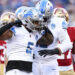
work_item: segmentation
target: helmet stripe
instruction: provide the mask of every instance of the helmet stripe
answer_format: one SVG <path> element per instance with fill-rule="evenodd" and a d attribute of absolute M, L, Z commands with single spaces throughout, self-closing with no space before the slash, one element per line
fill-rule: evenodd
<path fill-rule="evenodd" d="M 48 1 L 49 0 L 42 0 L 40 4 L 40 9 L 41 13 L 43 13 L 44 15 L 45 11 L 46 5 Z"/>

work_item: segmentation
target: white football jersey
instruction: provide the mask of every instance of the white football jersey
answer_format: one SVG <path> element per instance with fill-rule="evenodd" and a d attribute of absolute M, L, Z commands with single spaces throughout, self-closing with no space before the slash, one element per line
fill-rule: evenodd
<path fill-rule="evenodd" d="M 13 34 L 12 38 L 7 40 L 7 52 L 6 53 L 8 57 L 8 60 L 17 60 L 28 61 L 32 61 L 33 57 L 33 51 L 32 51 L 36 43 L 35 36 L 33 34 L 28 32 L 27 29 L 26 30 L 24 26 L 20 27 L 14 27 L 16 26 L 12 27 L 11 29 L 13 33 Z"/>
<path fill-rule="evenodd" d="M 35 47 L 34 54 L 35 54 L 35 59 L 34 62 L 39 62 L 39 61 L 41 62 L 44 63 L 44 62 L 48 62 L 49 61 L 52 62 L 51 65 L 53 63 L 57 64 L 56 58 L 57 59 L 57 55 L 55 54 L 55 55 L 52 55 L 50 56 L 50 55 L 48 55 L 46 57 L 41 56 L 38 54 L 38 51 L 48 49 L 50 50 L 50 49 L 53 49 L 57 47 L 61 49 L 62 53 L 64 52 L 73 46 L 72 45 L 68 36 L 67 31 L 63 29 L 63 28 L 65 28 L 65 27 L 67 24 L 65 23 L 65 20 L 61 18 L 52 18 L 50 23 L 49 23 L 48 27 L 52 33 L 54 38 L 53 43 L 46 47 L 40 47 L 40 46 L 37 46 Z M 61 42 L 61 44 L 58 44 L 59 41 Z M 63 26 L 63 23 L 65 26 Z M 62 28 L 62 26 L 64 27 Z M 67 47 L 65 45 L 67 45 Z M 40 35 L 40 34 L 39 34 Z M 66 40 L 65 40 L 66 39 Z M 43 41 L 42 41 L 43 42 Z M 52 62 L 53 61 L 53 62 Z"/>

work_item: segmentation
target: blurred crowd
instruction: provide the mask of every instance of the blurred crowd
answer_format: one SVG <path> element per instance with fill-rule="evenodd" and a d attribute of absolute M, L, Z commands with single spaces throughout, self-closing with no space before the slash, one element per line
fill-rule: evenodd
<path fill-rule="evenodd" d="M 14 11 L 19 7 L 25 5 L 31 7 L 31 6 L 35 6 L 35 4 L 40 0 L 0 0 L 0 15 L 5 11 Z M 75 12 L 74 8 L 75 6 L 75 0 L 49 0 L 53 3 L 54 7 L 63 7 L 69 12 L 70 18 L 70 25 L 74 25 L 75 24 L 74 19 L 75 21 L 75 14 L 74 16 Z"/>
<path fill-rule="evenodd" d="M 38 0 L 0 0 L 0 14 L 4 13 L 3 12 L 8 10 L 9 11 L 14 11 L 19 7 L 24 5 L 29 6 L 34 6 L 37 1 Z"/>

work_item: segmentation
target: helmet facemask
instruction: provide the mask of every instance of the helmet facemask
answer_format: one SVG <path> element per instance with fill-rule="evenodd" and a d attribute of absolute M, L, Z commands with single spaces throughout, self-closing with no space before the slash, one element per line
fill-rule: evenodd
<path fill-rule="evenodd" d="M 30 18 L 28 19 L 26 19 L 26 27 L 33 31 L 40 31 L 43 27 L 43 23 L 42 25 L 43 21 L 44 20 L 34 20 Z"/>
<path fill-rule="evenodd" d="M 43 16 L 43 23 L 44 25 L 48 25 L 48 24 L 50 21 L 51 15 L 49 16 Z"/>

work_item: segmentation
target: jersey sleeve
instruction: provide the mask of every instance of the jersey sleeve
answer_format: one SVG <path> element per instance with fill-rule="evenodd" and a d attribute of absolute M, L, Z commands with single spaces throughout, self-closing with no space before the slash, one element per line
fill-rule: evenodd
<path fill-rule="evenodd" d="M 62 54 L 63 53 L 67 51 L 68 50 L 72 49 L 72 44 L 70 40 L 69 36 L 67 32 L 67 30 L 61 29 L 59 29 L 58 35 L 58 39 L 60 43 L 56 46 L 61 50 Z"/>
<path fill-rule="evenodd" d="M 10 28 L 10 31 L 14 32 L 12 33 L 15 34 L 16 33 L 15 28 L 15 26 L 14 26 Z"/>
<path fill-rule="evenodd" d="M 68 22 L 67 24 L 66 20 L 62 20 L 61 25 L 63 29 L 67 29 L 68 27 Z"/>
<path fill-rule="evenodd" d="M 65 19 L 56 17 L 54 17 L 51 19 L 52 27 L 52 28 L 57 27 L 58 28 L 67 29 L 68 28 L 68 24 Z"/>

